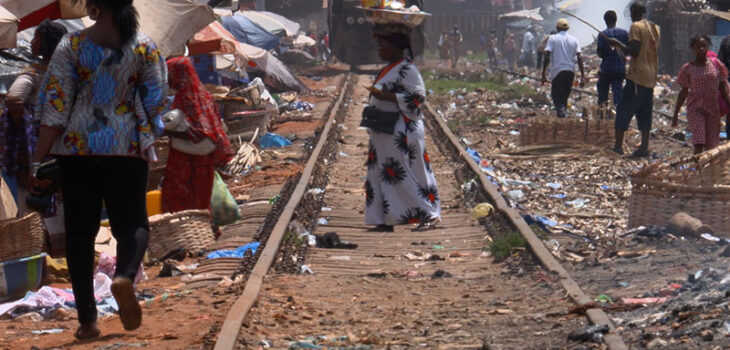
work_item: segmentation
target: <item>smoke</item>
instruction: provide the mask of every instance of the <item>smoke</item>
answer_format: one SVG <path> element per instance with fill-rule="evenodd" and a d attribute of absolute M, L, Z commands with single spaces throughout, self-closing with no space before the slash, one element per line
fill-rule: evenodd
<path fill-rule="evenodd" d="M 629 16 L 628 7 L 633 0 L 584 0 L 579 4 L 577 9 L 569 9 L 567 11 L 585 20 L 603 31 L 606 27 L 603 18 L 604 13 L 609 10 L 613 10 L 617 13 L 618 17 L 617 27 L 628 30 L 632 22 Z M 561 13 L 560 16 L 569 20 L 570 26 L 569 33 L 577 38 L 582 46 L 586 46 L 591 44 L 599 34 L 593 29 L 574 18 Z"/>

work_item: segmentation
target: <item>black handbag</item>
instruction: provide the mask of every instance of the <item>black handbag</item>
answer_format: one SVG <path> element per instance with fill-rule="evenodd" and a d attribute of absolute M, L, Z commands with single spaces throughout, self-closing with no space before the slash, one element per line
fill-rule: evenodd
<path fill-rule="evenodd" d="M 369 128 L 374 131 L 389 134 L 394 134 L 395 126 L 400 116 L 400 112 L 388 112 L 379 110 L 372 106 L 368 106 L 363 109 L 362 120 L 359 126 Z"/>

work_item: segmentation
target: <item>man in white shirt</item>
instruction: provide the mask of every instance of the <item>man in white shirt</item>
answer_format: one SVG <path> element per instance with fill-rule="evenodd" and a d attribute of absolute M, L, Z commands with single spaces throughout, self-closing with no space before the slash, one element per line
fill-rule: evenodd
<path fill-rule="evenodd" d="M 523 36 L 523 40 L 521 49 L 522 61 L 523 65 L 528 67 L 532 67 L 534 63 L 533 57 L 534 55 L 534 47 L 535 47 L 534 43 L 535 37 L 532 31 L 532 27 L 528 27 L 526 31 Z"/>
<path fill-rule="evenodd" d="M 549 37 L 545 52 L 545 59 L 542 74 L 542 84 L 548 83 L 547 74 L 547 70 L 550 66 L 550 73 L 552 81 L 551 93 L 558 117 L 563 118 L 567 116 L 567 101 L 570 95 L 575 75 L 575 63 L 578 62 L 581 74 L 580 86 L 585 87 L 585 74 L 580 45 L 577 39 L 573 36 L 568 34 L 569 24 L 566 19 L 559 19 L 556 28 L 558 33 Z"/>

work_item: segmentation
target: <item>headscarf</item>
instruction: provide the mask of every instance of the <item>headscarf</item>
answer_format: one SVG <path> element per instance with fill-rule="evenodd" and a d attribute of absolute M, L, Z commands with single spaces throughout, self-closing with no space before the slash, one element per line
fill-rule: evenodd
<path fill-rule="evenodd" d="M 171 88 L 177 91 L 172 107 L 183 111 L 189 124 L 214 142 L 217 147 L 209 156 L 213 158 L 213 163 L 217 166 L 224 166 L 235 154 L 227 135 L 224 130 L 218 110 L 214 99 L 202 83 L 199 78 L 190 59 L 186 57 L 178 57 L 167 60 Z"/>
<path fill-rule="evenodd" d="M 45 60 L 49 60 L 63 36 L 68 33 L 67 29 L 62 25 L 45 19 L 37 28 L 36 30 L 41 40 L 41 54 Z"/>

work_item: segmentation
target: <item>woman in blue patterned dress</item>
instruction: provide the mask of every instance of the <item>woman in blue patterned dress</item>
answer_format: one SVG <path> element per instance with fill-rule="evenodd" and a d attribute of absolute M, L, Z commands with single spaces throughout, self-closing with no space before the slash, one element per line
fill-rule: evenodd
<path fill-rule="evenodd" d="M 65 36 L 54 53 L 39 94 L 39 113 L 41 126 L 30 182 L 40 186 L 34 174 L 47 154 L 56 157 L 61 165 L 61 191 L 64 199 L 67 259 L 80 325 L 74 336 L 79 339 L 97 338 L 100 333 L 96 323 L 97 315 L 93 286 L 94 240 L 99 228 L 102 202 L 106 205 L 113 234 L 117 241 L 117 262 L 112 292 L 119 306 L 121 320 L 125 329 L 132 330 L 141 326 L 141 310 L 135 296 L 133 281 L 148 246 L 149 230 L 145 198 L 149 159 L 154 158 L 153 141 L 162 129 L 160 115 L 167 90 L 165 61 L 150 38 L 138 32 L 138 16 L 131 0 L 85 0 L 88 13 L 96 23 L 88 29 Z"/>

